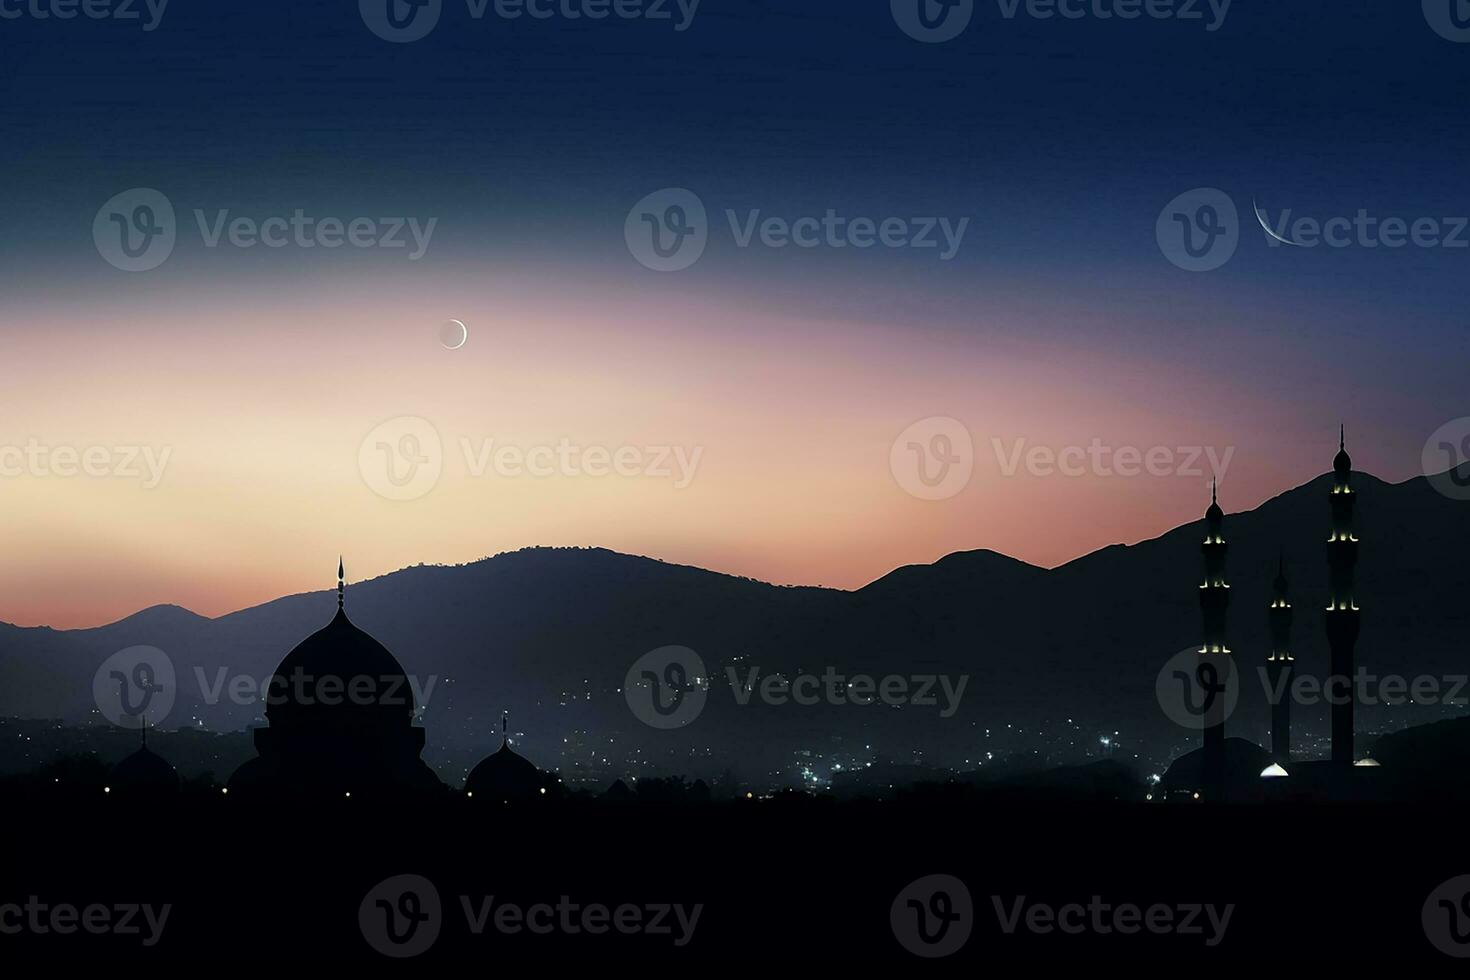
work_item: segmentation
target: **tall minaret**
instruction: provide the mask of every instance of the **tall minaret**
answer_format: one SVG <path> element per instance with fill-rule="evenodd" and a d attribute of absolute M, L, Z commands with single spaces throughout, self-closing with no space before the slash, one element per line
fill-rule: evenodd
<path fill-rule="evenodd" d="M 1355 646 L 1359 632 L 1359 613 L 1355 598 L 1355 569 L 1358 551 L 1358 539 L 1354 533 L 1354 491 L 1350 488 L 1351 459 L 1345 449 L 1345 428 L 1340 433 L 1340 449 L 1334 460 L 1334 480 L 1331 495 L 1332 531 L 1327 547 L 1330 593 L 1326 614 L 1326 624 L 1331 660 L 1328 692 L 1331 704 L 1331 760 L 1334 765 L 1350 766 L 1353 762 L 1354 724 L 1353 684 Z"/>
<path fill-rule="evenodd" d="M 1203 636 L 1198 673 L 1202 686 L 1207 688 L 1204 722 L 1204 787 L 1208 799 L 1217 802 L 1224 796 L 1225 768 L 1225 684 L 1233 669 L 1226 633 L 1229 586 L 1226 581 L 1226 565 L 1227 545 L 1222 535 L 1224 514 L 1218 503 L 1216 487 L 1212 484 L 1212 502 L 1205 515 L 1206 535 L 1202 546 L 1204 577 L 1200 590 Z"/>
<path fill-rule="evenodd" d="M 1271 758 L 1274 763 L 1285 765 L 1290 759 L 1290 691 L 1294 670 L 1294 655 L 1290 652 L 1293 611 L 1289 599 L 1283 556 L 1278 565 L 1278 574 L 1273 582 L 1274 594 L 1268 613 L 1272 645 L 1267 664 L 1268 679 L 1272 701 L 1271 720 Z"/>

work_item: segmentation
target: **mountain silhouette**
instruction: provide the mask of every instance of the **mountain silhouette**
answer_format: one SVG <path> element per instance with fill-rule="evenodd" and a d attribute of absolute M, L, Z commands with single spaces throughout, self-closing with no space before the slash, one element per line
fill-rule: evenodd
<path fill-rule="evenodd" d="M 1038 766 L 1082 763 L 1102 755 L 1097 736 L 1116 734 L 1116 761 L 1154 767 L 1197 744 L 1198 735 L 1171 726 L 1157 706 L 1153 684 L 1165 660 L 1199 641 L 1198 581 L 1201 521 L 1137 544 L 1108 547 L 1049 570 L 985 550 L 954 553 L 930 565 L 906 565 L 856 591 L 781 586 L 602 549 L 526 549 L 459 566 L 417 566 L 349 586 L 346 603 L 355 623 L 381 641 L 428 691 L 420 721 L 429 732 L 427 757 L 453 786 L 497 744 L 501 712 L 510 709 L 519 750 L 541 768 L 619 773 L 634 761 L 646 772 L 755 775 L 801 770 L 804 759 L 880 758 L 888 763 L 966 769 L 1024 757 Z M 100 628 L 68 631 L 0 626 L 0 716 L 100 720 L 91 701 L 91 678 L 106 656 L 141 643 L 167 651 L 179 673 L 178 699 L 163 728 L 194 724 L 230 731 L 261 723 L 260 703 L 207 702 L 203 689 L 229 677 L 267 678 L 288 650 L 332 619 L 336 594 L 324 588 L 210 620 L 174 606 L 158 606 Z M 1465 672 L 1470 505 L 1441 496 L 1423 478 L 1392 485 L 1358 473 L 1363 627 L 1357 662 L 1375 673 L 1446 675 Z M 1294 642 L 1299 673 L 1326 676 L 1327 652 L 1321 614 L 1327 590 L 1328 475 L 1226 519 L 1231 586 L 1230 641 L 1246 684 L 1229 733 L 1265 744 L 1267 712 L 1256 670 L 1269 650 L 1266 611 L 1279 554 L 1286 558 L 1297 615 Z M 938 708 L 737 703 L 726 674 L 821 673 L 830 667 L 844 675 L 945 674 L 970 677 L 957 714 L 941 719 Z M 620 692 L 627 669 L 640 655 L 668 644 L 692 648 L 705 660 L 713 688 L 704 713 L 688 728 L 657 732 L 636 721 Z M 1456 713 L 1412 706 L 1363 712 L 1360 728 L 1379 732 Z M 1325 706 L 1297 709 L 1298 744 L 1311 753 L 1311 732 L 1325 732 Z"/>

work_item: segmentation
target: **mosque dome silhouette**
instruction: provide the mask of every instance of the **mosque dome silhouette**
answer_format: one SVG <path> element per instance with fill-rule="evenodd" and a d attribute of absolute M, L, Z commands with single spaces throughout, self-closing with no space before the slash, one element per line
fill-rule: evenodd
<path fill-rule="evenodd" d="M 398 715 L 411 720 L 415 712 L 413 690 L 400 663 L 380 642 L 351 623 L 342 607 L 329 624 L 300 643 L 281 663 L 271 678 L 266 716 L 272 723 L 282 722 L 357 723 L 359 714 L 380 713 L 387 717 Z M 347 678 L 355 685 L 355 690 L 337 689 Z"/>
<path fill-rule="evenodd" d="M 173 766 L 160 756 L 148 749 L 145 734 L 144 742 L 138 750 L 118 762 L 108 774 L 106 785 L 110 794 L 125 796 L 158 796 L 178 793 L 180 786 L 179 776 Z"/>
<path fill-rule="evenodd" d="M 447 788 L 420 757 L 425 745 L 425 730 L 413 724 L 416 706 L 412 687 L 401 664 L 380 642 L 353 624 L 345 612 L 345 571 L 338 561 L 338 613 L 327 625 L 298 644 L 281 662 L 265 691 L 267 725 L 252 732 L 258 756 L 239 767 L 227 784 L 231 794 L 254 795 L 282 794 L 346 798 L 444 792 Z"/>
<path fill-rule="evenodd" d="M 466 794 L 474 799 L 505 803 L 524 802 L 548 795 L 557 788 L 558 780 L 553 774 L 543 772 L 511 748 L 505 732 L 504 718 L 502 722 L 503 741 L 500 749 L 477 764 L 469 775 L 465 785 Z"/>

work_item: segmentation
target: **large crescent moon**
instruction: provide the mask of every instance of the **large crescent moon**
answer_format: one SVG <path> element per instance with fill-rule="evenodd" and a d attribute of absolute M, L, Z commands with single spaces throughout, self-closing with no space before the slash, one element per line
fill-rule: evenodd
<path fill-rule="evenodd" d="M 1269 236 L 1283 244 L 1295 247 L 1304 247 L 1300 244 L 1279 234 L 1269 226 L 1262 212 L 1255 200 L 1253 199 L 1253 208 L 1259 223 L 1263 229 Z"/>
<path fill-rule="evenodd" d="M 468 338 L 468 327 L 461 321 L 454 318 L 445 322 L 440 329 L 440 343 L 447 350 L 457 350 L 466 345 Z"/>

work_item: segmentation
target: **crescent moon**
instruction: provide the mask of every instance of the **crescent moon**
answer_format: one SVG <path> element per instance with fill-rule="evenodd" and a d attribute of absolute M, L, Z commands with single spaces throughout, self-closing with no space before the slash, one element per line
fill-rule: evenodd
<path fill-rule="evenodd" d="M 1255 200 L 1253 199 L 1253 207 L 1258 221 L 1262 228 L 1270 237 L 1283 244 L 1295 247 L 1303 247 L 1301 244 L 1280 235 L 1269 226 L 1264 216 Z"/>
<path fill-rule="evenodd" d="M 466 345 L 468 338 L 468 327 L 461 321 L 454 318 L 445 322 L 441 328 L 440 335 L 441 345 L 447 350 L 457 350 Z M 457 328 L 457 339 L 455 335 L 455 328 Z"/>

